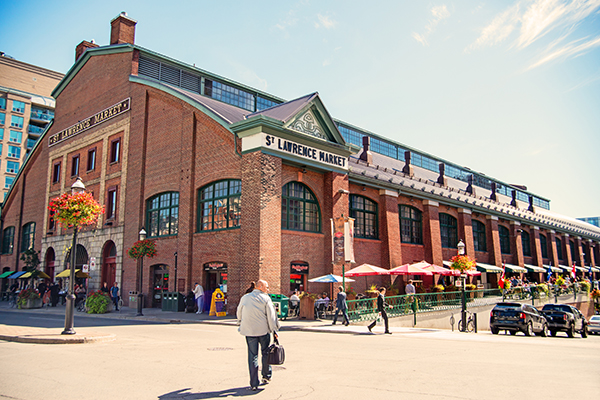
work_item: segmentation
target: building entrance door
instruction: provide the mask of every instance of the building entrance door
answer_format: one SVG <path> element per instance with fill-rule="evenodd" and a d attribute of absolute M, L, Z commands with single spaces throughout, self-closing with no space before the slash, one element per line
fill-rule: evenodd
<path fill-rule="evenodd" d="M 164 292 L 168 292 L 169 274 L 168 266 L 163 264 L 164 265 L 158 265 L 152 266 L 153 274 L 153 285 L 152 308 L 162 308 L 162 298 Z"/>
<path fill-rule="evenodd" d="M 102 276 L 101 275 L 102 280 L 101 284 L 102 286 L 105 281 L 110 289 L 113 285 L 116 280 L 116 248 L 113 242 L 109 241 L 105 245 L 103 253 Z"/>

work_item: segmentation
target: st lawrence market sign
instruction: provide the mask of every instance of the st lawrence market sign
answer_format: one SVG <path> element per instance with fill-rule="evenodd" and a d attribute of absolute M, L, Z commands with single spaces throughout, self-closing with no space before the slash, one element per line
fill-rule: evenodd
<path fill-rule="evenodd" d="M 49 137 L 48 142 L 49 147 L 57 144 L 78 134 L 91 128 L 96 125 L 122 114 L 130 110 L 130 98 L 128 98 L 112 106 L 105 109 L 94 115 L 84 119 L 64 130 L 57 133 Z"/>
<path fill-rule="evenodd" d="M 298 143 L 271 135 L 263 134 L 263 146 L 277 151 L 283 153 L 291 154 L 291 155 L 335 167 L 340 169 L 347 170 L 348 168 L 347 158 L 322 150 L 313 147 Z"/>

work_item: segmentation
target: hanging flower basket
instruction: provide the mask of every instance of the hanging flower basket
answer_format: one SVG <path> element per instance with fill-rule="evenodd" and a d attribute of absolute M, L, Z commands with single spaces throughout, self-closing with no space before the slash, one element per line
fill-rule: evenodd
<path fill-rule="evenodd" d="M 104 211 L 104 206 L 101 206 L 93 197 L 91 193 L 86 192 L 74 193 L 76 194 L 65 193 L 58 197 L 53 199 L 49 204 L 48 208 L 52 214 L 55 221 L 64 227 L 70 227 L 88 225 L 96 223 L 99 217 Z"/>
<path fill-rule="evenodd" d="M 135 242 L 133 246 L 127 251 L 129 257 L 136 260 L 145 257 L 152 258 L 157 255 L 157 253 L 154 240 L 146 239 Z"/>
<path fill-rule="evenodd" d="M 476 261 L 468 256 L 466 255 L 455 255 L 451 260 L 452 263 L 450 267 L 451 269 L 460 271 L 461 274 L 463 274 L 467 271 L 475 269 L 476 265 Z"/>

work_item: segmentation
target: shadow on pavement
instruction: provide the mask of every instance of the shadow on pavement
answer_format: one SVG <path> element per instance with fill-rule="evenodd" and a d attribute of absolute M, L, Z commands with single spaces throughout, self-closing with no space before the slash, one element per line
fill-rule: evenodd
<path fill-rule="evenodd" d="M 207 392 L 201 392 L 195 393 L 189 392 L 189 388 L 179 390 L 161 395 L 158 396 L 158 399 L 183 399 L 187 400 L 224 398 L 229 397 L 239 397 L 250 396 L 258 394 L 264 389 L 258 387 L 258 391 L 252 391 L 247 385 L 246 387 L 242 387 L 227 389 L 219 391 Z"/>

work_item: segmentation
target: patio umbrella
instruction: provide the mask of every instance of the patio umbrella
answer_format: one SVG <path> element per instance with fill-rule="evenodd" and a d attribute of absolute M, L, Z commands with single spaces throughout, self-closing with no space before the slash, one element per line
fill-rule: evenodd
<path fill-rule="evenodd" d="M 66 278 L 70 277 L 70 269 L 69 269 L 62 271 L 62 272 L 55 276 L 55 278 Z M 75 276 L 78 278 L 89 278 L 89 276 L 87 273 L 83 272 L 79 269 L 76 269 L 75 272 Z"/>
<path fill-rule="evenodd" d="M 429 266 L 422 268 L 435 274 L 446 276 L 454 276 L 459 275 L 458 271 L 453 270 L 435 265 L 436 264 L 430 264 Z"/>
<path fill-rule="evenodd" d="M 363 264 L 356 267 L 346 272 L 344 276 L 348 277 L 361 276 L 365 276 L 365 283 L 367 286 L 367 276 L 382 275 L 388 275 L 390 274 L 389 270 L 384 269 L 380 267 L 375 266 L 368 264 Z"/>
<path fill-rule="evenodd" d="M 327 274 L 329 275 L 326 275 L 311 279 L 307 280 L 310 282 L 319 283 L 330 283 L 330 287 L 331 299 L 333 299 L 333 283 L 339 283 L 343 282 L 344 278 L 340 276 L 332 274 Z M 346 283 L 347 282 L 355 282 L 355 280 L 349 278 L 345 278 Z"/>
<path fill-rule="evenodd" d="M 390 270 L 390 274 L 395 275 L 419 275 L 432 276 L 433 272 L 428 271 L 423 268 L 429 264 L 424 261 L 412 264 L 407 264 L 396 267 Z"/>

